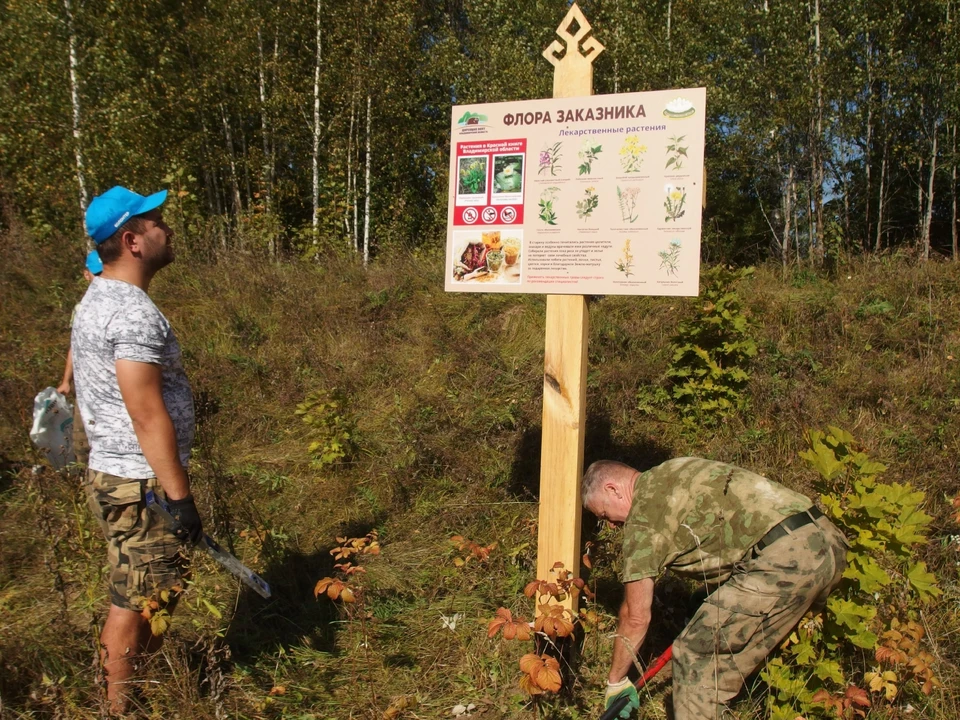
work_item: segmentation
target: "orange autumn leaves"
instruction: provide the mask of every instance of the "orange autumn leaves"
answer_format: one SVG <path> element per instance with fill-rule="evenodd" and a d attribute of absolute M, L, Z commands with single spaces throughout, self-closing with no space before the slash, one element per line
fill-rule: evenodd
<path fill-rule="evenodd" d="M 520 687 L 529 694 L 534 695 L 541 694 L 546 691 L 555 692 L 560 690 L 562 683 L 559 662 L 554 658 L 547 655 L 539 656 L 533 653 L 529 653 L 520 658 L 520 669 L 524 673 L 519 682 Z"/>
<path fill-rule="evenodd" d="M 532 632 L 529 623 L 521 617 L 514 619 L 510 610 L 502 607 L 496 611 L 496 618 L 491 621 L 488 626 L 488 638 L 494 638 L 497 633 L 502 631 L 504 639 L 509 640 L 517 639 L 523 641 L 532 639 Z"/>
<path fill-rule="evenodd" d="M 596 623 L 588 622 L 590 614 L 581 610 L 580 617 L 576 617 L 565 607 L 559 603 L 574 593 L 583 593 L 592 599 L 593 594 L 580 578 L 572 578 L 570 572 L 565 570 L 562 563 L 556 563 L 552 570 L 556 577 L 552 581 L 536 580 L 528 583 L 523 592 L 527 597 L 536 599 L 538 606 L 538 614 L 532 628 L 530 623 L 520 616 L 514 616 L 509 609 L 501 607 L 488 625 L 487 635 L 490 639 L 501 633 L 505 640 L 531 640 L 536 633 L 547 637 L 553 646 L 560 639 L 572 636 L 578 621 L 586 628 Z M 548 692 L 558 692 L 562 685 L 562 677 L 558 660 L 548 654 L 527 653 L 520 660 L 521 677 L 519 682 L 520 688 L 532 696 Z"/>
<path fill-rule="evenodd" d="M 357 555 L 379 555 L 380 547 L 377 530 L 373 530 L 365 536 L 355 538 L 337 537 L 337 541 L 340 545 L 330 550 L 330 554 L 338 561 L 334 566 L 345 578 L 356 577 L 366 572 L 362 566 L 355 565 L 351 558 Z M 345 603 L 352 603 L 356 602 L 359 590 L 345 580 L 329 577 L 325 577 L 317 582 L 314 590 L 315 598 L 325 593 L 330 600 L 340 600 Z"/>

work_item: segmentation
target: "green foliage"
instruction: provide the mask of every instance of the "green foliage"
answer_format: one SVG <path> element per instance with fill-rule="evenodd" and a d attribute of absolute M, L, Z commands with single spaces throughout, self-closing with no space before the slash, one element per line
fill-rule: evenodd
<path fill-rule="evenodd" d="M 767 701 L 772 718 L 817 717 L 835 716 L 831 709 L 844 710 L 868 702 L 865 691 L 847 682 L 864 671 L 853 664 L 861 652 L 875 650 L 877 660 L 894 658 L 899 651 L 904 665 L 909 660 L 917 667 L 919 637 L 910 650 L 914 655 L 906 656 L 897 618 L 890 611 L 910 614 L 941 593 L 934 576 L 928 572 L 924 563 L 913 559 L 915 549 L 926 542 L 926 532 L 932 518 L 919 509 L 926 495 L 907 484 L 881 482 L 877 477 L 888 469 L 861 450 L 849 432 L 830 426 L 825 431 L 807 430 L 808 449 L 799 453 L 819 474 L 815 483 L 828 516 L 848 536 L 850 547 L 842 583 L 830 596 L 824 616 L 805 620 L 785 643 L 785 652 L 764 669 L 763 678 L 772 689 Z M 885 680 L 871 682 L 870 690 L 888 692 L 888 702 L 898 695 L 896 685 L 887 691 L 892 671 Z M 914 672 L 915 677 L 933 685 L 932 671 L 924 664 L 924 675 Z M 872 679 L 884 677 L 879 671 L 868 674 Z M 884 648 L 877 647 L 881 634 L 885 639 Z M 844 688 L 844 695 L 834 694 Z"/>
<path fill-rule="evenodd" d="M 302 403 L 298 404 L 295 414 L 311 429 L 313 438 L 308 447 L 314 467 L 323 467 L 333 465 L 346 459 L 355 451 L 355 423 L 345 409 L 345 398 L 335 389 L 329 392 L 319 391 L 309 394 Z"/>
<path fill-rule="evenodd" d="M 738 282 L 752 276 L 753 268 L 735 269 L 719 266 L 703 273 L 702 305 L 698 314 L 690 320 L 683 322 L 673 340 L 673 358 L 666 375 L 673 383 L 672 395 L 686 422 L 712 425 L 744 407 L 746 400 L 742 392 L 749 378 L 746 365 L 757 352 L 757 346 L 750 334 L 749 320 L 742 308 L 741 299 L 735 287 Z"/>

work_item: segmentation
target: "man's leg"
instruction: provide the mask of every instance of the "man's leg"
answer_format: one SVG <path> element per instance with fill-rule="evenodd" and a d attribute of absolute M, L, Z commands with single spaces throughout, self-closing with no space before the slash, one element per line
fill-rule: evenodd
<path fill-rule="evenodd" d="M 125 713 L 129 708 L 131 687 L 129 682 L 135 670 L 135 661 L 144 648 L 142 642 L 144 625 L 149 626 L 140 613 L 111 604 L 101 635 L 101 661 L 107 684 L 107 697 L 111 712 L 117 714 Z"/>
<path fill-rule="evenodd" d="M 841 535 L 821 531 L 817 525 L 811 524 L 770 546 L 755 558 L 748 557 L 731 578 L 710 595 L 674 644 L 673 662 L 674 715 L 676 720 L 711 720 L 724 717 L 729 702 L 739 693 L 745 680 L 781 642 L 814 603 L 839 582 L 845 565 Z"/>

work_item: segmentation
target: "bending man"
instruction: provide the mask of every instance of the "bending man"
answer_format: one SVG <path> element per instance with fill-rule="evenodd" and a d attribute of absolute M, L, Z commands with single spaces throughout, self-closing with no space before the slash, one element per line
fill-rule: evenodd
<path fill-rule="evenodd" d="M 809 499 L 759 475 L 728 464 L 696 458 L 673 459 L 642 473 L 622 463 L 606 460 L 591 464 L 582 480 L 583 505 L 600 519 L 623 526 L 623 579 L 625 590 L 606 695 L 608 706 L 625 693 L 631 696 L 631 708 L 638 705 L 636 692 L 626 676 L 650 624 L 655 579 L 666 570 L 706 583 L 713 590 L 673 645 L 673 703 L 675 720 L 711 720 L 725 716 L 728 703 L 739 693 L 745 679 L 764 661 L 809 609 L 821 607 L 840 580 L 846 565 L 847 541 Z"/>

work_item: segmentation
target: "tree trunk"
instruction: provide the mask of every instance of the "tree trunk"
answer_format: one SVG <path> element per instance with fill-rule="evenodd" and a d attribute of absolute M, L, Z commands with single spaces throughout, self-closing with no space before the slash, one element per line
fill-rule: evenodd
<path fill-rule="evenodd" d="M 939 127 L 935 121 L 933 132 L 931 157 L 927 193 L 927 205 L 923 223 L 922 242 L 924 260 L 929 260 L 930 253 L 931 231 L 934 197 L 934 191 L 938 146 L 938 133 Z"/>
<path fill-rule="evenodd" d="M 252 189 L 249 168 L 249 155 L 246 140 L 246 134 L 241 124 L 240 133 L 241 147 L 243 162 L 243 169 L 245 189 L 246 206 L 249 210 L 252 204 Z"/>
<path fill-rule="evenodd" d="M 885 135 L 884 138 L 879 189 L 877 216 L 876 235 L 874 247 L 875 252 L 879 252 L 882 248 L 883 223 L 883 219 L 885 204 L 886 180 L 886 172 L 887 168 L 889 144 L 888 140 Z"/>
<path fill-rule="evenodd" d="M 867 111 L 865 157 L 865 232 L 863 244 L 865 249 L 869 247 L 871 233 L 870 228 L 871 217 L 870 213 L 871 207 L 872 138 L 873 130 L 873 107 L 872 47 L 869 30 L 866 34 L 867 53 L 866 58 L 867 86 Z"/>
<path fill-rule="evenodd" d="M 793 212 L 792 197 L 792 191 L 794 179 L 794 169 L 791 162 L 785 186 L 783 206 L 784 227 L 783 232 L 781 252 L 781 260 L 783 268 L 786 269 L 790 262 L 790 242 L 791 224 Z"/>
<path fill-rule="evenodd" d="M 355 229 L 356 219 L 354 216 L 354 224 L 351 228 L 351 211 L 354 204 L 353 189 L 351 184 L 353 175 L 353 152 L 355 120 L 355 105 L 354 98 L 351 96 L 351 110 L 347 149 L 347 165 L 346 192 L 347 200 L 344 219 L 348 242 L 351 244 L 353 250 L 357 251 L 356 240 L 356 234 Z"/>
<path fill-rule="evenodd" d="M 270 136 L 267 113 L 266 84 L 263 44 L 261 30 L 258 26 L 257 33 L 259 64 L 259 90 L 263 156 L 262 173 L 265 212 L 270 215 L 272 208 L 272 168 L 269 138 Z M 276 250 L 274 240 L 272 236 L 269 242 L 269 253 L 271 258 L 275 257 Z"/>
<path fill-rule="evenodd" d="M 951 224 L 952 246 L 952 260 L 958 261 L 958 229 L 957 184 L 957 157 L 956 153 L 957 123 L 955 122 L 952 128 L 952 144 L 951 163 L 952 167 L 951 174 L 951 187 L 952 209 Z"/>
<path fill-rule="evenodd" d="M 353 150 L 355 162 L 353 163 L 352 186 L 353 222 L 353 245 L 357 252 L 360 252 L 359 222 L 358 224 L 359 204 L 357 184 L 358 170 L 360 160 L 359 149 L 359 126 L 357 129 L 354 138 Z M 352 113 L 356 113 L 355 97 L 351 100 L 352 106 Z M 359 124 L 359 116 L 357 112 L 357 127 Z"/>
<path fill-rule="evenodd" d="M 232 133 L 224 105 L 221 101 L 220 106 L 225 142 L 231 173 L 231 187 L 233 195 L 234 211 L 234 215 L 238 216 L 242 209 L 242 203 L 241 199 L 232 137 Z"/>
<path fill-rule="evenodd" d="M 74 142 L 76 173 L 78 183 L 81 218 L 85 217 L 88 203 L 88 197 L 86 185 L 81 124 L 81 107 L 79 91 L 77 47 L 77 41 L 72 4 L 72 0 L 63 0 L 67 23 L 68 35 L 69 71 L 72 112 L 72 131 Z M 89 238 L 87 244 L 92 248 Z"/>
<path fill-rule="evenodd" d="M 811 201 L 813 211 L 811 220 L 815 222 L 815 234 L 813 238 L 816 244 L 816 258 L 818 263 L 822 263 L 824 257 L 823 196 L 824 171 L 823 152 L 823 89 L 821 61 L 822 61 L 821 45 L 819 0 L 814 0 L 813 11 L 814 37 L 814 68 L 813 75 L 816 98 L 816 109 L 812 148 L 812 176 L 813 190 Z"/>
<path fill-rule="evenodd" d="M 312 228 L 314 232 L 314 244 L 318 244 L 319 196 L 319 152 L 320 130 L 320 78 L 322 55 L 321 13 L 322 9 L 321 0 L 317 0 L 316 11 L 316 58 L 314 80 L 314 118 L 312 160 L 313 197 L 312 202 Z"/>
<path fill-rule="evenodd" d="M 366 140 L 365 197 L 364 232 L 364 266 L 368 266 L 370 253 L 370 195 L 371 173 L 371 97 L 368 93 L 367 98 Z"/>

